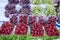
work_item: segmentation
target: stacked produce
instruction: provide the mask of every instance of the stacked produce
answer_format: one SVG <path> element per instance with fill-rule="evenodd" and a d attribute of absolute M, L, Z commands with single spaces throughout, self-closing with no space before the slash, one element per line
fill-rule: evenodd
<path fill-rule="evenodd" d="M 42 10 L 41 6 L 34 6 L 32 9 L 32 15 L 39 16 L 42 14 Z"/>
<path fill-rule="evenodd" d="M 39 22 L 35 22 L 31 28 L 31 34 L 32 36 L 36 36 L 41 37 L 39 36 L 44 36 L 44 31 L 42 27 Z"/>
<path fill-rule="evenodd" d="M 52 16 L 48 18 L 48 23 L 45 27 L 45 30 L 48 36 L 59 36 L 59 33 L 55 25 L 56 21 L 56 17 Z"/>
<path fill-rule="evenodd" d="M 10 35 L 12 32 L 14 28 L 14 25 L 8 22 L 3 22 L 3 23 L 0 30 L 1 30 L 1 33 L 6 35 Z"/>
<path fill-rule="evenodd" d="M 27 25 L 26 24 L 22 22 L 23 23 L 19 23 L 16 28 L 15 30 L 15 34 L 20 35 L 27 35 L 28 29 Z"/>
<path fill-rule="evenodd" d="M 30 7 L 30 0 L 8 0 L 9 3 L 5 6 L 5 16 L 11 19 L 7 22 L 8 21 L 4 22 L 3 22 L 2 26 L 0 28 L 0 35 L 9 35 L 9 36 L 7 39 L 5 36 L 6 39 L 11 40 L 8 38 L 10 37 L 13 37 L 13 40 L 38 40 L 38 37 L 42 37 L 43 39 L 41 40 L 45 40 L 44 37 L 46 36 L 50 37 L 46 40 L 50 40 L 48 39 L 52 36 L 56 36 L 59 37 L 60 35 L 60 33 L 56 27 L 56 20 L 57 22 L 56 17 L 56 12 L 57 10 L 56 11 L 54 7 L 53 3 L 54 5 L 53 0 L 31 0 L 31 1 L 33 5 L 33 7 Z M 18 12 L 16 9 L 16 4 L 20 5 L 21 7 Z M 41 4 L 44 4 L 42 3 L 47 4 L 44 6 L 46 6 L 45 10 L 42 6 L 41 8 Z M 30 27 L 30 32 L 29 30 Z M 10 39 L 12 40 L 12 38 Z M 51 40 L 53 40 L 52 38 Z M 55 5 L 55 7 L 56 7 L 56 6 Z M 58 17 L 58 19 L 59 19 L 59 18 Z M 12 36 L 11 35 L 12 33 Z M 35 37 L 36 37 L 36 38 L 35 39 Z M 1 38 L 0 37 L 0 39 L 1 39 Z"/>
<path fill-rule="evenodd" d="M 56 12 L 54 6 L 52 5 L 46 5 L 46 9 L 45 14 L 47 16 L 51 16 L 52 15 L 56 16 Z"/>

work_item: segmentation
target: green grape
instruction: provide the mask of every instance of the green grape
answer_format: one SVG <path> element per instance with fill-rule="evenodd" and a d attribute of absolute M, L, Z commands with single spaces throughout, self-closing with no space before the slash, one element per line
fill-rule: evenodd
<path fill-rule="evenodd" d="M 43 3 L 48 4 L 54 4 L 54 1 L 52 0 L 44 0 Z"/>
<path fill-rule="evenodd" d="M 54 6 L 52 5 L 47 5 L 46 8 L 45 15 L 47 16 L 51 16 L 52 15 L 56 16 L 56 12 Z"/>
<path fill-rule="evenodd" d="M 39 5 L 37 4 L 42 4 L 42 0 L 31 0 L 31 3 L 34 4 Z"/>
<path fill-rule="evenodd" d="M 42 8 L 40 6 L 36 6 L 32 8 L 32 15 L 40 16 L 42 11 Z"/>

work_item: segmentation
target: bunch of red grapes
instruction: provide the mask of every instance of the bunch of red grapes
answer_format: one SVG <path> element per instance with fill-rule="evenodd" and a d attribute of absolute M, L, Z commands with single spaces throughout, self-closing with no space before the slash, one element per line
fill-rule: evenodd
<path fill-rule="evenodd" d="M 58 31 L 56 27 L 57 26 L 49 25 L 49 24 L 44 27 L 46 32 L 47 36 L 60 36 Z"/>
<path fill-rule="evenodd" d="M 42 27 L 39 22 L 35 22 L 31 28 L 31 34 L 32 36 L 36 36 L 41 37 L 39 36 L 44 36 L 44 31 Z"/>
<path fill-rule="evenodd" d="M 51 15 L 48 19 L 48 24 L 44 27 L 46 32 L 48 36 L 59 36 L 59 33 L 55 25 L 56 21 L 56 17 L 52 16 Z"/>
<path fill-rule="evenodd" d="M 10 35 L 12 32 L 14 28 L 14 25 L 8 22 L 3 22 L 3 23 L 0 30 L 2 30 L 0 32 L 5 35 Z"/>
<path fill-rule="evenodd" d="M 36 21 L 36 16 L 30 16 L 29 19 L 29 25 L 32 26 L 34 22 L 35 24 Z"/>
<path fill-rule="evenodd" d="M 19 23 L 16 28 L 15 30 L 15 34 L 18 35 L 27 35 L 28 29 L 27 25 L 23 22 L 21 23 Z"/>
<path fill-rule="evenodd" d="M 26 15 L 22 15 L 19 17 L 19 21 L 20 23 L 24 22 L 26 25 L 28 22 L 28 16 Z"/>
<path fill-rule="evenodd" d="M 50 16 L 48 19 L 48 24 L 55 25 L 56 21 L 56 17 L 54 16 Z"/>

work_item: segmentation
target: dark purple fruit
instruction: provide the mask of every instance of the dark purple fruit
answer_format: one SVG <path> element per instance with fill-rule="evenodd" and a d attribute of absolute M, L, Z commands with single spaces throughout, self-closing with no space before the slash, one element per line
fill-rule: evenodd
<path fill-rule="evenodd" d="M 8 3 L 5 7 L 5 10 L 10 10 L 15 9 L 15 4 L 13 2 L 12 4 Z"/>
<path fill-rule="evenodd" d="M 19 0 L 8 0 L 9 3 L 15 3 L 15 4 L 19 3 Z"/>

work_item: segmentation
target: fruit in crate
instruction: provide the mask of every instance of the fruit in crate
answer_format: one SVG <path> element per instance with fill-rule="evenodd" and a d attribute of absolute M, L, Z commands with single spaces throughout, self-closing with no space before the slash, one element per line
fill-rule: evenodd
<path fill-rule="evenodd" d="M 28 16 L 26 15 L 22 15 L 19 17 L 19 21 L 20 23 L 24 22 L 26 25 L 28 22 Z"/>
<path fill-rule="evenodd" d="M 44 36 L 44 31 L 42 27 L 39 22 L 35 22 L 31 28 L 31 34 L 32 36 L 36 36 L 41 37 L 39 36 Z"/>
<path fill-rule="evenodd" d="M 43 3 L 42 0 L 31 0 L 31 3 L 34 4 L 38 5 Z"/>
<path fill-rule="evenodd" d="M 36 6 L 32 8 L 32 15 L 40 16 L 42 12 L 42 8 L 40 6 Z"/>
<path fill-rule="evenodd" d="M 13 15 L 10 19 L 10 23 L 13 24 L 15 24 L 15 26 L 18 22 L 17 16 L 15 15 Z"/>
<path fill-rule="evenodd" d="M 9 3 L 15 3 L 15 4 L 19 3 L 19 0 L 8 0 Z"/>
<path fill-rule="evenodd" d="M 1 25 L 2 30 L 2 34 L 6 35 L 10 35 L 12 32 L 14 28 L 14 25 L 8 22 L 3 22 L 2 27 Z"/>
<path fill-rule="evenodd" d="M 53 5 L 54 4 L 53 0 L 44 0 L 43 3 L 46 4 L 52 4 Z"/>
<path fill-rule="evenodd" d="M 46 32 L 47 36 L 59 36 L 59 33 L 55 25 L 51 25 L 49 24 L 44 27 Z"/>
<path fill-rule="evenodd" d="M 23 5 L 28 5 L 30 2 L 30 0 L 20 0 L 20 5 L 25 6 Z"/>
<path fill-rule="evenodd" d="M 46 5 L 45 15 L 48 16 L 55 15 L 56 17 L 56 12 L 54 6 L 52 5 Z"/>
<path fill-rule="evenodd" d="M 12 4 L 8 3 L 5 7 L 5 10 L 10 10 L 15 9 L 15 4 L 13 2 Z"/>
<path fill-rule="evenodd" d="M 22 22 L 23 23 L 19 23 L 16 28 L 15 30 L 15 34 L 18 35 L 27 35 L 28 29 L 27 25 L 26 24 Z"/>

